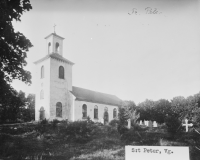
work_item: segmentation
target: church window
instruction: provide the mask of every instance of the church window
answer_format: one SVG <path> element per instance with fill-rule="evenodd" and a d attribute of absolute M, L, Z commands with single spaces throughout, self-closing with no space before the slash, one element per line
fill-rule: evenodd
<path fill-rule="evenodd" d="M 44 78 L 44 66 L 42 66 L 41 69 L 41 78 Z"/>
<path fill-rule="evenodd" d="M 94 119 L 98 119 L 98 106 L 94 106 Z"/>
<path fill-rule="evenodd" d="M 60 52 L 59 51 L 59 44 L 60 43 L 56 42 L 56 53 Z"/>
<path fill-rule="evenodd" d="M 56 105 L 56 117 L 62 117 L 62 103 L 61 102 L 57 102 Z"/>
<path fill-rule="evenodd" d="M 40 99 L 44 99 L 44 92 L 45 91 L 41 90 L 40 95 Z"/>
<path fill-rule="evenodd" d="M 45 118 L 45 112 L 44 107 L 41 107 L 39 111 L 40 113 L 39 118 L 41 119 L 39 120 L 44 120 Z"/>
<path fill-rule="evenodd" d="M 48 46 L 48 55 L 50 53 L 50 49 L 51 43 L 49 41 Z"/>
<path fill-rule="evenodd" d="M 64 79 L 64 68 L 65 67 L 61 66 L 59 68 L 59 77 L 60 79 Z"/>
<path fill-rule="evenodd" d="M 109 123 L 109 119 L 108 108 L 106 106 L 104 109 L 104 124 L 108 124 Z"/>
<path fill-rule="evenodd" d="M 117 116 L 117 111 L 115 107 L 113 110 L 113 118 L 116 118 Z"/>
<path fill-rule="evenodd" d="M 107 112 L 108 110 L 108 108 L 106 106 L 104 109 L 104 112 Z"/>
<path fill-rule="evenodd" d="M 87 118 L 87 105 L 85 103 L 82 107 L 82 118 Z"/>

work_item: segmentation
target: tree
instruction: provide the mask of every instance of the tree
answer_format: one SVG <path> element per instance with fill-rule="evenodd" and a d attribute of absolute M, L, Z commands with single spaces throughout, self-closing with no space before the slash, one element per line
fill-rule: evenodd
<path fill-rule="evenodd" d="M 127 126 L 126 128 L 127 124 L 127 120 L 131 117 L 129 117 L 129 110 L 126 108 L 122 106 L 120 107 L 119 108 L 119 114 L 118 112 L 119 123 L 117 128 L 119 133 L 122 135 L 123 134 L 127 131 L 128 131 Z"/>
<path fill-rule="evenodd" d="M 32 8 L 30 3 L 29 0 L 1 0 L 0 3 L 0 58 L 0 81 L 3 83 L 0 83 L 1 86 L 0 89 L 4 88 L 6 85 L 6 89 L 0 90 L 0 97 L 7 98 L 8 91 L 9 92 L 13 92 L 13 88 L 10 85 L 13 79 L 18 79 L 26 83 L 27 84 L 31 84 L 31 73 L 28 71 L 24 70 L 24 66 L 28 65 L 27 64 L 26 60 L 25 60 L 27 56 L 26 52 L 28 52 L 30 47 L 32 47 L 31 43 L 23 34 L 19 32 L 15 32 L 12 23 L 13 20 L 20 21 L 21 16 L 23 12 L 28 11 Z"/>
<path fill-rule="evenodd" d="M 27 104 L 26 109 L 24 115 L 25 116 L 23 116 L 25 121 L 30 121 L 35 119 L 35 95 L 33 94 L 29 94 L 26 99 L 27 100 Z"/>
<path fill-rule="evenodd" d="M 18 93 L 17 91 L 13 90 L 12 92 L 8 94 L 7 99 L 3 101 L 0 105 L 0 123 L 13 122 L 11 123 L 16 122 L 18 122 L 22 117 L 22 112 L 23 108 L 25 105 L 25 101 L 21 101 L 23 100 L 21 99 L 24 95 L 23 91 Z"/>
<path fill-rule="evenodd" d="M 169 101 L 164 99 L 161 99 L 155 102 L 155 106 L 153 108 L 152 115 L 152 119 L 159 123 L 164 123 L 165 119 L 171 112 L 170 113 L 171 109 L 171 105 Z"/>
<path fill-rule="evenodd" d="M 127 101 L 123 101 L 122 105 L 126 108 L 132 112 L 133 111 L 134 111 L 137 107 L 134 101 L 129 101 L 125 100 Z"/>
<path fill-rule="evenodd" d="M 153 112 L 152 114 L 153 110 L 154 105 L 155 107 L 155 102 L 151 100 L 146 99 L 145 101 L 138 104 L 138 112 L 140 112 L 140 120 L 153 120 Z"/>
<path fill-rule="evenodd" d="M 21 103 L 16 91 L 12 88 L 10 84 L 14 79 L 18 79 L 24 82 L 29 85 L 31 84 L 31 76 L 30 72 L 25 70 L 24 68 L 27 64 L 26 59 L 27 55 L 26 54 L 32 46 L 31 42 L 20 32 L 15 32 L 12 23 L 13 20 L 20 21 L 21 16 L 23 12 L 28 11 L 32 8 L 29 0 L 1 0 L 0 3 L 0 109 L 1 119 L 5 120 L 5 116 L 9 116 L 8 114 L 2 115 L 3 113 L 9 111 L 8 107 L 12 107 L 12 111 L 15 107 L 15 111 L 13 113 L 18 110 L 16 107 Z M 13 116 L 11 119 L 15 119 L 17 117 Z"/>

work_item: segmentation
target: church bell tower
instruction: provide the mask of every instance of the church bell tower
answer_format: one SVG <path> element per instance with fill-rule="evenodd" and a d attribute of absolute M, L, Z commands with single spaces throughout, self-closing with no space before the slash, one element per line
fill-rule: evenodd
<path fill-rule="evenodd" d="M 72 67 L 74 63 L 70 61 L 63 57 L 63 42 L 64 38 L 58 35 L 54 32 L 52 33 L 46 37 L 45 36 L 46 42 L 46 56 L 39 60 L 35 62 L 37 79 L 36 86 L 36 92 L 35 115 L 35 119 L 36 121 L 45 119 L 50 120 L 56 119 L 60 120 L 64 120 L 66 119 L 71 120 L 72 111 L 73 99 L 72 95 L 70 91 L 72 91 Z"/>

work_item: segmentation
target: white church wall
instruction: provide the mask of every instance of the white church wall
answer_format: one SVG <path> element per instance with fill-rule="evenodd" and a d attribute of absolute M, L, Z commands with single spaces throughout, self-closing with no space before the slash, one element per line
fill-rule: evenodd
<path fill-rule="evenodd" d="M 71 88 L 71 82 L 69 82 L 69 76 L 71 76 L 71 73 L 69 65 L 61 61 L 51 58 L 51 67 L 50 72 L 51 70 L 51 76 L 50 80 L 51 84 L 50 89 L 50 114 L 51 120 L 54 119 L 62 120 L 65 119 L 72 120 L 72 114 L 71 116 L 72 108 L 72 103 L 73 99 L 71 94 L 68 89 Z M 56 117 L 56 104 L 57 102 L 61 102 L 62 104 L 62 117 Z M 64 79 L 60 79 L 59 76 L 59 66 L 61 66 L 61 64 L 64 68 L 65 74 L 64 76 Z"/>
<path fill-rule="evenodd" d="M 71 93 L 72 97 L 72 106 L 71 115 L 72 115 L 71 119 L 74 123 L 75 119 L 75 113 L 76 115 L 75 110 L 75 101 L 76 97 Z"/>
<path fill-rule="evenodd" d="M 76 99 L 75 104 L 75 116 L 74 120 L 76 121 L 77 120 L 83 120 L 82 115 L 82 108 L 83 104 L 86 104 L 87 106 L 87 116 L 89 116 L 92 121 L 97 122 L 101 122 L 101 121 L 104 116 L 104 110 L 106 106 L 108 109 L 109 119 L 109 123 L 112 119 L 113 121 L 113 111 L 115 107 L 117 110 L 117 116 L 118 114 L 118 106 L 115 106 L 104 104 L 95 103 L 82 101 L 77 101 Z M 94 107 L 95 105 L 98 106 L 98 119 L 94 119 Z"/>
<path fill-rule="evenodd" d="M 46 60 L 41 62 L 36 65 L 36 83 L 36 95 L 35 112 L 35 120 L 37 121 L 39 120 L 40 108 L 43 107 L 44 107 L 45 113 L 45 118 L 48 119 L 49 119 L 50 115 L 50 111 L 48 105 L 49 107 L 50 97 L 50 79 L 50 59 L 46 59 Z M 44 78 L 41 78 L 41 67 L 44 66 Z M 44 94 L 44 99 L 42 99 L 41 100 L 40 95 L 42 89 Z"/>

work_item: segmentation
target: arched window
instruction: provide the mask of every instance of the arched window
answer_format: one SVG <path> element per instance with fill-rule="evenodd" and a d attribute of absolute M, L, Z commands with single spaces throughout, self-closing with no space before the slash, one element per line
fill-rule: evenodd
<path fill-rule="evenodd" d="M 42 66 L 41 69 L 41 78 L 44 78 L 44 66 Z"/>
<path fill-rule="evenodd" d="M 94 106 L 94 119 L 98 119 L 98 106 Z"/>
<path fill-rule="evenodd" d="M 106 106 L 104 109 L 104 112 L 107 112 L 108 110 L 108 108 Z"/>
<path fill-rule="evenodd" d="M 59 51 L 59 44 L 60 43 L 56 42 L 56 53 L 60 52 Z"/>
<path fill-rule="evenodd" d="M 64 79 L 64 68 L 65 67 L 61 66 L 59 68 L 59 77 L 60 79 Z"/>
<path fill-rule="evenodd" d="M 87 105 L 85 104 L 83 104 L 82 109 L 82 118 L 87 118 Z"/>
<path fill-rule="evenodd" d="M 116 118 L 117 116 L 117 111 L 115 107 L 113 110 L 113 118 Z"/>
<path fill-rule="evenodd" d="M 39 120 L 44 120 L 45 118 L 45 112 L 44 107 L 41 107 L 39 111 L 40 113 L 39 118 L 41 119 Z"/>
<path fill-rule="evenodd" d="M 109 117 L 108 108 L 106 106 L 104 109 L 104 124 L 108 124 L 109 122 Z"/>
<path fill-rule="evenodd" d="M 40 99 L 44 99 L 44 92 L 45 91 L 41 90 L 40 95 Z"/>
<path fill-rule="evenodd" d="M 56 117 L 62 117 L 62 103 L 61 102 L 57 102 L 56 105 Z"/>
<path fill-rule="evenodd" d="M 48 46 L 48 55 L 50 53 L 50 49 L 51 43 L 49 41 Z"/>

